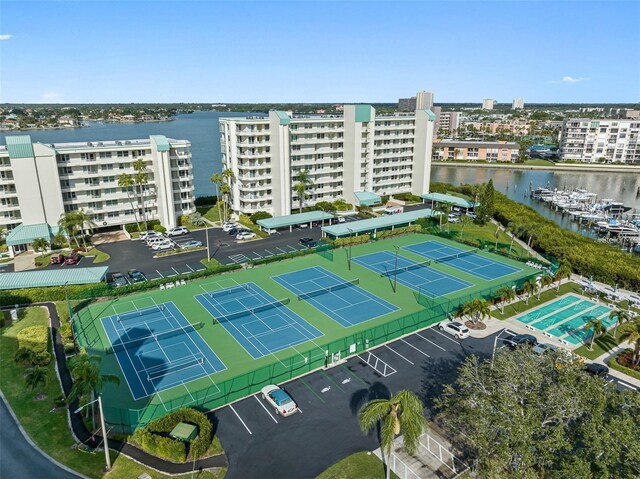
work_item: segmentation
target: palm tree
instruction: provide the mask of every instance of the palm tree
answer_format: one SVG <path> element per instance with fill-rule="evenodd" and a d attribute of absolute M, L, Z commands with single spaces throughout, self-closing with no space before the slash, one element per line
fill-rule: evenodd
<path fill-rule="evenodd" d="M 122 173 L 118 178 L 118 186 L 122 189 L 126 191 L 127 195 L 131 208 L 134 213 L 134 218 L 139 232 L 140 230 L 140 224 L 138 220 L 138 215 L 134 207 L 131 195 L 131 190 L 134 185 L 133 177 L 127 173 Z"/>
<path fill-rule="evenodd" d="M 464 229 L 464 228 L 468 222 L 469 224 L 469 217 L 465 214 L 463 214 L 460 218 L 461 227 L 460 234 L 460 239 L 463 239 Z"/>
<path fill-rule="evenodd" d="M 220 193 L 222 194 L 223 200 L 223 222 L 226 222 L 228 218 L 228 209 L 229 207 L 228 200 L 231 190 L 230 186 L 226 183 L 222 183 L 220 187 Z"/>
<path fill-rule="evenodd" d="M 631 318 L 630 314 L 627 311 L 620 309 L 610 311 L 609 316 L 610 319 L 616 318 L 616 321 L 613 334 L 615 338 L 618 326 L 624 323 L 629 321 Z"/>
<path fill-rule="evenodd" d="M 48 375 L 47 368 L 38 366 L 34 366 L 34 367 L 27 369 L 25 376 L 25 385 L 32 391 L 47 383 Z"/>
<path fill-rule="evenodd" d="M 74 357 L 69 361 L 69 365 L 73 381 L 73 385 L 67 398 L 68 402 L 72 401 L 88 394 L 90 395 L 90 401 L 94 401 L 95 392 L 100 391 L 105 383 L 110 382 L 120 385 L 120 379 L 114 375 L 101 375 L 99 365 L 100 361 L 100 357 L 96 356 L 89 356 L 83 353 Z M 92 415 L 93 425 L 95 429 L 95 417 L 93 413 L 93 404 L 92 407 Z"/>
<path fill-rule="evenodd" d="M 522 293 L 526 295 L 526 299 L 525 302 L 528 306 L 528 302 L 531 295 L 536 291 L 537 287 L 537 283 L 532 279 L 529 280 L 523 284 L 522 289 Z"/>
<path fill-rule="evenodd" d="M 596 337 L 606 333 L 606 326 L 603 324 L 602 319 L 593 319 L 585 324 L 584 329 L 588 331 L 593 331 L 592 335 L 589 349 L 592 350 L 594 341 Z"/>
<path fill-rule="evenodd" d="M 386 463 L 386 477 L 389 479 L 391 471 L 389 461 L 394 439 L 398 434 L 403 433 L 403 446 L 406 452 L 411 454 L 417 449 L 420 437 L 427 424 L 423 415 L 424 405 L 416 394 L 407 390 L 402 390 L 389 399 L 376 399 L 369 402 L 362 407 L 359 414 L 359 424 L 362 431 L 366 434 L 380 424 L 380 442 L 383 459 Z"/>
<path fill-rule="evenodd" d="M 640 365 L 640 320 L 637 319 L 632 322 L 628 322 L 620 327 L 622 333 L 620 337 L 620 341 L 625 341 L 629 343 L 634 345 L 634 349 L 632 359 L 632 365 L 636 366 Z"/>
<path fill-rule="evenodd" d="M 141 217 L 144 224 L 145 231 L 148 229 L 146 217 L 146 210 L 144 194 L 144 190 L 143 186 L 148 184 L 148 176 L 146 162 L 142 159 L 138 159 L 133 163 L 133 167 L 136 173 L 133 176 L 133 183 L 137 186 L 138 190 L 139 198 L 138 197 L 139 206 L 142 211 Z"/>
<path fill-rule="evenodd" d="M 51 244 L 46 239 L 42 238 L 38 238 L 34 240 L 33 239 L 32 245 L 34 249 L 37 253 L 39 251 L 41 252 L 41 256 L 44 257 L 44 253 L 49 246 Z"/>
<path fill-rule="evenodd" d="M 509 248 L 509 254 L 511 254 L 514 241 L 516 236 L 514 232 L 515 225 L 513 222 L 509 222 L 507 226 L 507 230 L 510 232 L 511 240 Z"/>
<path fill-rule="evenodd" d="M 65 233 L 70 251 L 72 249 L 71 244 L 71 237 L 75 240 L 77 246 L 79 249 L 79 244 L 75 235 L 75 233 L 78 227 L 76 218 L 73 211 L 61 214 L 58 224 L 59 228 Z"/>
<path fill-rule="evenodd" d="M 221 175 L 224 182 L 221 192 L 224 196 L 225 200 L 225 218 L 227 217 L 228 211 L 231 205 L 231 182 L 235 177 L 233 170 L 227 168 L 227 169 L 223 170 Z"/>
<path fill-rule="evenodd" d="M 303 204 L 304 200 L 306 196 L 306 192 L 307 188 L 312 188 L 315 186 L 309 176 L 309 170 L 303 170 L 298 172 L 298 182 L 294 186 L 294 191 L 298 194 L 299 198 L 299 211 L 302 212 Z"/>
<path fill-rule="evenodd" d="M 90 234 L 96 226 L 96 224 L 88 214 L 81 209 L 78 210 L 71 213 L 75 216 L 74 217 L 77 225 L 80 231 L 85 251 L 87 250 L 86 245 L 84 231 L 87 230 Z"/>
<path fill-rule="evenodd" d="M 504 315 L 504 308 L 506 303 L 511 301 L 515 299 L 516 295 L 513 289 L 508 287 L 504 287 L 499 289 L 498 289 L 497 293 L 501 303 L 501 311 Z"/>
<path fill-rule="evenodd" d="M 482 320 L 486 317 L 490 315 L 490 306 L 488 301 L 484 299 L 476 298 L 472 300 L 467 302 L 462 305 L 462 314 L 469 316 L 474 324 L 475 324 Z"/>
<path fill-rule="evenodd" d="M 555 279 L 558 281 L 557 292 L 559 292 L 560 285 L 562 280 L 565 279 L 569 279 L 571 276 L 572 272 L 571 268 L 568 264 L 564 263 L 563 262 L 555 273 Z"/>
<path fill-rule="evenodd" d="M 540 300 L 540 298 L 541 290 L 549 286 L 553 283 L 553 277 L 547 274 L 544 274 L 540 279 L 540 287 L 538 291 L 538 300 Z"/>
<path fill-rule="evenodd" d="M 222 219 L 222 216 L 220 208 L 220 196 L 219 198 L 220 190 L 220 186 L 222 185 L 223 181 L 222 175 L 218 173 L 216 173 L 211 176 L 210 181 L 212 183 L 213 183 L 216 189 L 216 200 L 218 211 L 218 217 Z"/>

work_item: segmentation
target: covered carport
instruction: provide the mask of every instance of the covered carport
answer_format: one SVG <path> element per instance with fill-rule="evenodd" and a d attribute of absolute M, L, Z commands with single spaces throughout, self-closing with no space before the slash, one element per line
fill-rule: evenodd
<path fill-rule="evenodd" d="M 432 208 L 438 203 L 441 203 L 451 205 L 455 207 L 462 208 L 466 211 L 473 209 L 480 204 L 467 199 L 459 197 L 454 195 L 438 193 L 431 193 L 427 194 L 419 195 L 423 199 L 423 203 L 431 202 L 430 204 Z"/>
<path fill-rule="evenodd" d="M 67 284 L 72 285 L 105 282 L 108 266 L 100 267 L 79 268 L 69 267 L 52 270 L 31 271 L 0 274 L 0 290 L 5 290 L 26 288 L 56 286 L 61 286 Z"/>
<path fill-rule="evenodd" d="M 44 223 L 28 225 L 21 224 L 9 232 L 6 238 L 6 242 L 9 248 L 9 253 L 11 258 L 20 253 L 26 252 L 31 246 L 36 239 L 43 239 L 51 243 L 54 236 L 58 234 L 60 230 L 59 226 Z"/>
<path fill-rule="evenodd" d="M 335 238 L 371 233 L 375 235 L 379 230 L 390 229 L 394 231 L 395 227 L 407 226 L 415 223 L 418 219 L 431 217 L 436 214 L 433 210 L 426 208 L 403 213 L 384 216 L 328 226 L 322 228 L 323 236 L 327 236 Z"/>
<path fill-rule="evenodd" d="M 289 227 L 289 231 L 292 231 L 294 225 L 308 225 L 310 229 L 314 222 L 319 223 L 323 226 L 326 220 L 329 224 L 335 217 L 333 214 L 322 211 L 312 211 L 301 213 L 257 220 L 257 223 L 261 230 L 265 230 L 269 232 L 282 228 Z"/>
<path fill-rule="evenodd" d="M 381 203 L 381 196 L 371 192 L 361 191 L 354 193 L 359 206 L 373 206 Z"/>

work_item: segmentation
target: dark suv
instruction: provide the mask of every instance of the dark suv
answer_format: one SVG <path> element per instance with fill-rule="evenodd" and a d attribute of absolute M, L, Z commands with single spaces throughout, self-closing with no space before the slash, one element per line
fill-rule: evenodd
<path fill-rule="evenodd" d="M 317 243 L 313 238 L 309 237 L 304 237 L 299 240 L 299 244 L 307 248 L 311 248 L 318 245 L 317 244 Z"/>
<path fill-rule="evenodd" d="M 596 363 L 590 363 L 585 366 L 584 371 L 593 376 L 605 378 L 609 372 L 609 368 L 604 365 Z"/>
<path fill-rule="evenodd" d="M 537 345 L 538 341 L 533 335 L 525 334 L 519 334 L 507 338 L 503 340 L 503 341 L 509 349 L 514 350 L 519 346 L 524 344 L 528 345 L 532 347 Z"/>

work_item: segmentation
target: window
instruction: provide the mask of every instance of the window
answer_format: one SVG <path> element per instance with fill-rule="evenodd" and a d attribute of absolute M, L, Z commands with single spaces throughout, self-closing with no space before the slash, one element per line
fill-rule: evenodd
<path fill-rule="evenodd" d="M 118 204 L 118 200 L 116 199 L 112 199 L 114 200 L 106 200 L 105 203 L 106 206 L 117 206 Z"/>
<path fill-rule="evenodd" d="M 57 157 L 57 161 L 60 162 L 67 162 L 71 159 L 70 158 L 69 154 L 58 154 Z"/>
<path fill-rule="evenodd" d="M 112 157 L 112 153 L 110 152 L 100 152 L 99 155 L 99 157 L 103 159 L 106 158 L 110 158 Z"/>
<path fill-rule="evenodd" d="M 81 159 L 86 160 L 93 160 L 95 159 L 95 155 L 92 153 L 81 153 Z"/>
<path fill-rule="evenodd" d="M 105 171 L 108 170 L 113 170 L 113 164 L 104 164 L 102 165 L 101 166 L 101 170 Z"/>

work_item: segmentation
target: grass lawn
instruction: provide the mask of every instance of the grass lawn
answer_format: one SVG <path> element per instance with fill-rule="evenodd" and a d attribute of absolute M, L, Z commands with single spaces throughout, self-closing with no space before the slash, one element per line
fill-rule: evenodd
<path fill-rule="evenodd" d="M 95 256 L 94 260 L 93 261 L 94 264 L 101 263 L 108 261 L 110 259 L 110 255 L 102 251 L 97 248 L 93 247 L 86 252 L 85 255 L 91 256 Z"/>
<path fill-rule="evenodd" d="M 43 256 L 39 253 L 35 256 L 34 260 L 36 268 L 43 268 L 50 264 L 50 258 L 53 254 L 47 254 Z"/>
<path fill-rule="evenodd" d="M 145 472 L 153 479 L 176 478 L 181 478 L 188 479 L 192 477 L 199 479 L 221 479 L 225 477 L 226 473 L 226 467 L 215 471 L 204 471 L 200 473 L 191 473 L 169 476 L 147 468 L 136 462 L 124 456 L 120 456 L 113 464 L 112 470 L 102 477 L 110 479 L 127 479 L 136 478 Z"/>
<path fill-rule="evenodd" d="M 222 266 L 222 263 L 213 258 L 209 260 L 205 259 L 200 260 L 200 261 L 203 265 L 209 269 L 213 269 Z"/>
<path fill-rule="evenodd" d="M 528 159 L 530 160 L 525 160 L 523 164 L 525 165 L 538 166 L 555 166 L 555 163 L 551 161 L 542 159 Z"/>
<path fill-rule="evenodd" d="M 609 331 L 609 332 L 596 338 L 593 345 L 593 350 L 590 350 L 588 343 L 581 346 L 574 351 L 577 354 L 591 360 L 594 360 L 612 349 L 620 343 L 620 336 L 621 334 L 618 330 L 616 335 L 614 337 L 613 331 Z"/>
<path fill-rule="evenodd" d="M 581 293 L 581 288 L 577 283 L 567 282 L 561 285 L 559 292 L 556 291 L 557 287 L 554 287 L 541 293 L 539 301 L 536 294 L 530 297 L 527 305 L 524 299 L 520 301 L 516 301 L 505 307 L 504 314 L 498 309 L 492 311 L 491 316 L 500 319 L 506 319 L 531 309 L 564 294 L 571 292 L 577 293 Z"/>
<path fill-rule="evenodd" d="M 382 479 L 386 477 L 384 466 L 381 460 L 371 452 L 358 452 L 347 457 L 338 462 L 327 469 L 316 478 L 319 479 L 350 479 L 354 478 L 363 479 Z M 392 472 L 391 477 L 395 479 L 399 479 L 397 475 Z"/>
<path fill-rule="evenodd" d="M 443 219 L 442 231 L 449 231 L 457 233 L 457 238 L 467 241 L 483 241 L 495 245 L 495 234 L 497 226 L 493 223 L 489 223 L 481 226 L 473 223 L 469 223 L 463 226 L 461 223 L 451 224 L 445 224 Z M 511 239 L 501 228 L 498 232 L 498 243 L 500 250 L 508 252 Z M 524 258 L 529 256 L 527 250 L 514 241 L 511 250 L 511 254 Z"/>
<path fill-rule="evenodd" d="M 203 217 L 212 222 L 220 222 L 220 215 L 219 210 L 217 205 L 212 206 L 196 207 L 196 211 L 202 215 Z M 220 212 L 222 212 L 223 206 L 223 202 L 220 205 Z"/>
<path fill-rule="evenodd" d="M 247 215 L 241 214 L 240 217 L 239 222 L 243 225 L 250 229 L 260 237 L 265 238 L 269 236 L 267 232 L 260 230 L 259 226 L 253 223 Z"/>

